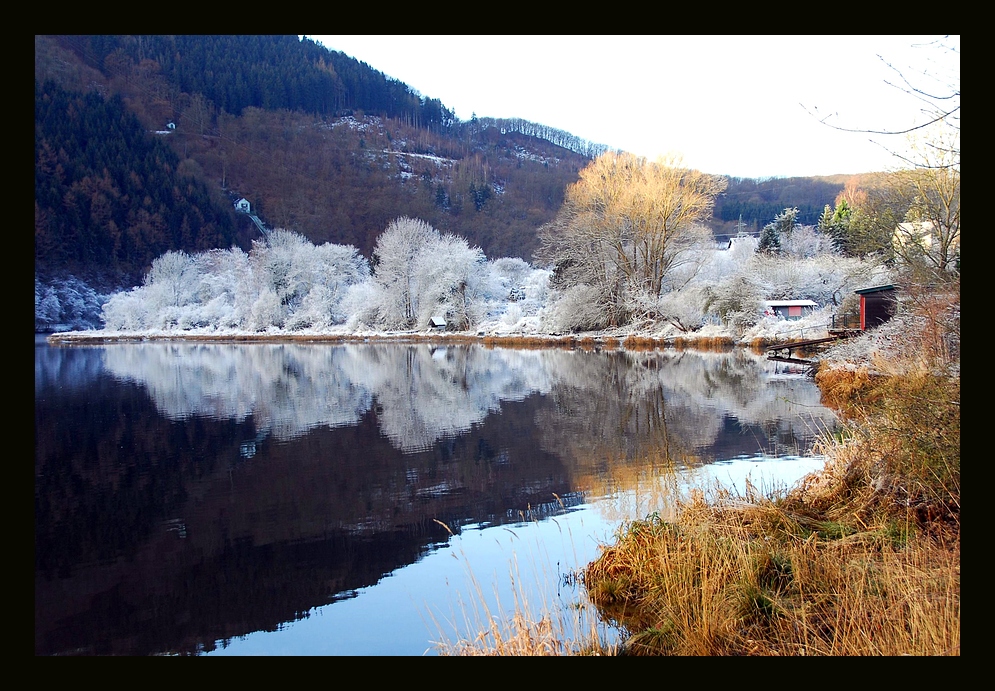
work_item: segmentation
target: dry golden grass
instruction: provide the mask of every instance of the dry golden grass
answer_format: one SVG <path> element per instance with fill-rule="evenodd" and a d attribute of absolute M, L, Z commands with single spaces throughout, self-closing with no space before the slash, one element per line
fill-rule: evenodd
<path fill-rule="evenodd" d="M 571 348 L 576 346 L 576 339 L 569 336 L 546 336 L 506 335 L 502 336 L 494 335 L 479 337 L 471 337 L 472 340 L 483 343 L 486 347 L 493 348 L 497 347 L 504 348 L 532 349 L 545 348 Z"/>
<path fill-rule="evenodd" d="M 844 413 L 850 408 L 852 403 L 860 400 L 871 390 L 872 382 L 872 376 L 866 367 L 861 367 L 857 369 L 827 368 L 819 365 L 815 374 L 815 380 L 821 392 L 821 398 L 824 405 L 837 409 Z"/>
<path fill-rule="evenodd" d="M 607 546 L 583 576 L 591 598 L 606 617 L 629 633 L 623 653 L 637 655 L 957 655 L 960 651 L 960 542 L 949 534 L 942 538 L 915 531 L 910 524 L 890 522 L 860 528 L 794 510 L 805 508 L 788 501 L 781 503 L 751 499 L 730 503 L 728 497 L 706 500 L 699 494 L 678 508 L 677 517 L 667 522 L 654 517 L 625 526 L 614 545 Z"/>
<path fill-rule="evenodd" d="M 476 625 L 482 630 L 474 639 L 442 643 L 439 647 L 440 654 L 446 656 L 611 656 L 617 655 L 617 648 L 598 640 L 596 631 L 592 631 L 589 638 L 579 646 L 566 643 L 568 635 L 561 620 L 554 619 L 547 613 L 536 618 L 523 611 L 515 611 L 509 623 L 490 616 L 485 626 Z"/>
<path fill-rule="evenodd" d="M 691 349 L 718 352 L 725 352 L 734 348 L 736 344 L 735 339 L 726 336 L 716 337 L 687 338 L 681 337 L 674 338 L 673 347 L 679 350 Z"/>
<path fill-rule="evenodd" d="M 765 351 L 767 346 L 771 345 L 775 342 L 771 339 L 762 337 L 758 337 L 750 340 L 749 346 L 752 351 L 757 354 L 763 354 Z"/>
<path fill-rule="evenodd" d="M 653 350 L 664 346 L 667 344 L 660 339 L 654 337 L 640 336 L 631 334 L 622 341 L 622 346 L 629 350 Z"/>

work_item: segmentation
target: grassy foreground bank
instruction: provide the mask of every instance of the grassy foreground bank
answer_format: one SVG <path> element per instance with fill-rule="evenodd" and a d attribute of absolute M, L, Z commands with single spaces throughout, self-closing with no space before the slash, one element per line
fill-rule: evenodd
<path fill-rule="evenodd" d="M 825 468 L 778 495 L 732 496 L 721 490 L 691 492 L 666 519 L 655 515 L 619 527 L 614 544 L 606 545 L 581 576 L 590 599 L 604 619 L 616 624 L 626 636 L 623 645 L 609 648 L 594 638 L 569 647 L 558 642 L 547 615 L 537 619 L 519 612 L 508 635 L 487 646 L 455 645 L 441 652 L 467 654 L 788 655 L 960 655 L 960 438 L 959 291 L 913 305 L 877 338 L 888 346 L 873 348 L 869 357 L 837 360 L 826 358 L 815 377 L 827 404 L 837 407 L 844 422 L 842 434 L 822 440 L 819 451 L 828 458 Z"/>

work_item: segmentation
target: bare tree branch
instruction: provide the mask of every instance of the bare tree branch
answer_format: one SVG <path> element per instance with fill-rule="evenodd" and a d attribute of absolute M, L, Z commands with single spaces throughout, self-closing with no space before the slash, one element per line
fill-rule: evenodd
<path fill-rule="evenodd" d="M 836 125 L 829 121 L 832 117 L 838 117 L 838 112 L 819 117 L 817 106 L 810 109 L 803 104 L 802 108 L 823 125 L 842 132 L 870 134 L 883 136 L 906 135 L 925 129 L 942 122 L 959 131 L 960 92 L 959 85 L 947 84 L 942 90 L 934 92 L 912 82 L 905 71 L 897 67 L 879 54 L 879 59 L 899 77 L 897 81 L 884 80 L 885 84 L 900 91 L 921 102 L 926 106 L 921 112 L 928 116 L 928 121 L 900 129 L 874 129 Z M 949 37 L 921 45 L 943 48 L 952 53 L 959 53 L 957 49 L 944 43 Z M 939 77 L 924 69 L 921 73 L 922 78 L 940 81 Z M 899 158 L 905 159 L 901 155 L 895 154 Z"/>

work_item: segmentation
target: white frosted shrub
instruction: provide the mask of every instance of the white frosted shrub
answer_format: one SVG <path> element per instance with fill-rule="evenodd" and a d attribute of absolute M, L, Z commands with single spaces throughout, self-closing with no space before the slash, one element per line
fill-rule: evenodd
<path fill-rule="evenodd" d="M 722 324 L 740 328 L 754 324 L 761 316 L 761 305 L 765 297 L 761 287 L 745 276 L 737 276 L 706 287 L 705 291 L 707 295 L 705 306 L 708 313 L 716 316 Z"/>
<path fill-rule="evenodd" d="M 201 327 L 209 327 L 215 330 L 236 328 L 238 324 L 235 320 L 231 304 L 225 295 L 219 295 L 212 298 L 200 307 L 195 321 Z"/>
<path fill-rule="evenodd" d="M 324 285 L 318 285 L 312 287 L 303 298 L 300 305 L 286 320 L 284 327 L 289 330 L 296 330 L 305 328 L 316 329 L 326 329 L 332 325 L 333 321 L 331 310 L 333 305 L 333 296 L 330 290 Z"/>
<path fill-rule="evenodd" d="M 207 321 L 217 329 L 235 329 L 241 327 L 247 307 L 243 305 L 240 311 L 240 304 L 247 301 L 246 291 L 253 283 L 249 265 L 249 256 L 238 247 L 234 247 L 229 250 L 212 250 L 197 255 L 195 259 L 199 267 L 200 279 L 198 290 L 198 301 L 203 305 L 202 310 L 203 319 Z"/>
<path fill-rule="evenodd" d="M 517 301 L 526 315 L 535 315 L 547 304 L 550 294 L 550 282 L 552 275 L 552 271 L 547 269 L 531 269 L 523 278 L 518 287 L 520 291 Z"/>
<path fill-rule="evenodd" d="M 56 290 L 50 286 L 43 288 L 37 278 L 35 280 L 35 315 L 36 321 L 46 324 L 54 324 L 58 322 L 62 309 Z"/>
<path fill-rule="evenodd" d="M 500 321 L 505 327 L 512 327 L 518 323 L 523 318 L 524 313 L 521 307 L 518 303 L 510 303 L 504 312 L 501 316 Z"/>
<path fill-rule="evenodd" d="M 428 328 L 432 316 L 443 316 L 455 328 L 461 330 L 470 328 L 480 320 L 487 286 L 486 258 L 479 248 L 469 246 L 464 239 L 452 234 L 448 234 L 422 248 L 415 257 L 414 268 L 417 313 L 415 325 L 419 328 Z"/>
<path fill-rule="evenodd" d="M 256 240 L 249 255 L 237 248 L 208 251 L 191 257 L 179 252 L 168 252 L 154 262 L 141 291 L 130 297 L 141 302 L 141 309 L 123 302 L 111 306 L 106 325 L 142 324 L 139 328 L 162 329 L 266 330 L 273 328 L 325 328 L 345 321 L 349 315 L 338 305 L 348 286 L 369 279 L 369 265 L 355 248 L 327 243 L 317 248 L 299 234 L 278 229 L 271 234 L 271 245 Z"/>
<path fill-rule="evenodd" d="M 413 326 L 420 313 L 418 301 L 420 292 L 416 274 L 416 258 L 425 247 L 437 243 L 440 238 L 439 232 L 423 221 L 406 217 L 401 217 L 392 222 L 378 237 L 373 253 L 375 268 L 373 277 L 379 288 L 378 315 L 381 327 L 388 329 L 404 329 Z"/>
<path fill-rule="evenodd" d="M 545 306 L 548 299 L 551 271 L 546 269 L 537 269 L 527 262 L 519 258 L 502 258 L 488 262 L 488 274 L 484 313 L 487 319 L 495 320 L 505 331 L 526 329 L 534 332 L 537 327 L 534 319 Z M 521 320 L 528 320 L 527 324 Z"/>
<path fill-rule="evenodd" d="M 542 315 L 541 327 L 544 331 L 555 332 L 591 330 L 603 328 L 607 325 L 607 311 L 601 303 L 599 291 L 591 286 L 581 284 L 556 293 Z"/>
<path fill-rule="evenodd" d="M 661 319 L 683 332 L 692 332 L 701 328 L 706 322 L 708 318 L 708 312 L 707 307 L 710 295 L 710 285 L 702 282 L 689 286 L 683 290 L 670 292 L 660 297 L 658 301 L 658 310 Z"/>
<path fill-rule="evenodd" d="M 132 289 L 112 295 L 102 308 L 102 317 L 105 329 L 115 331 L 138 331 L 146 328 L 146 318 L 147 312 L 143 296 L 145 288 L 141 287 L 136 287 Z"/>
<path fill-rule="evenodd" d="M 177 310 L 171 308 L 189 304 L 195 300 L 195 290 L 199 282 L 199 278 L 196 264 L 190 256 L 180 251 L 168 251 L 154 261 L 144 280 L 145 293 L 144 298 L 148 303 L 147 307 L 152 321 L 162 323 L 175 323 L 178 317 Z"/>
<path fill-rule="evenodd" d="M 283 312 L 279 297 L 273 289 L 266 287 L 261 292 L 251 306 L 246 326 L 249 331 L 263 331 L 282 326 Z"/>
<path fill-rule="evenodd" d="M 782 252 L 784 256 L 794 259 L 807 259 L 819 256 L 833 255 L 835 252 L 831 238 L 819 232 L 814 226 L 808 225 L 796 226 L 787 238 L 782 238 Z"/>
<path fill-rule="evenodd" d="M 379 286 L 370 279 L 365 281 L 350 285 L 346 289 L 340 303 L 340 309 L 345 318 L 345 327 L 350 330 L 354 330 L 364 327 L 369 328 L 375 326 L 379 321 L 379 305 L 383 299 L 381 295 Z"/>

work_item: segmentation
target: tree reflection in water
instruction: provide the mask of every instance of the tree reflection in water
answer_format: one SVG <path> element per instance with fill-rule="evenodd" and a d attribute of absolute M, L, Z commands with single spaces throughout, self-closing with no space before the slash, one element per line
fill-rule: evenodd
<path fill-rule="evenodd" d="M 663 507 L 672 471 L 745 455 L 807 453 L 817 433 L 835 422 L 811 380 L 773 375 L 769 363 L 748 352 L 513 350 L 481 347 L 381 344 L 195 344 L 174 342 L 36 349 L 36 653 L 193 653 L 253 631 L 274 630 L 329 603 L 340 602 L 449 543 L 437 520 L 455 529 L 516 523 L 527 513 L 538 520 L 601 498 L 607 520 L 622 520 L 648 507 Z"/>

